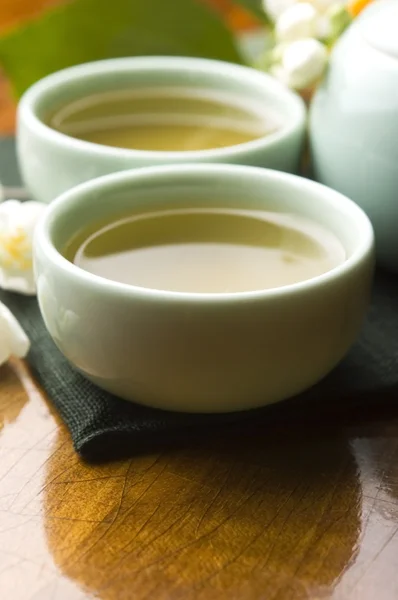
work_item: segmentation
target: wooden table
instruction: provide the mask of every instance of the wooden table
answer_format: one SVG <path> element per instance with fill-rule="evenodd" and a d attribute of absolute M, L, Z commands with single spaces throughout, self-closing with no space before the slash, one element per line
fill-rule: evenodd
<path fill-rule="evenodd" d="M 382 410 L 376 397 L 371 408 L 331 419 L 289 421 L 264 429 L 246 427 L 239 436 L 222 436 L 122 462 L 94 467 L 83 464 L 74 452 L 67 431 L 22 361 L 13 361 L 0 369 L 0 600 L 76 600 L 96 597 L 105 600 L 213 600 L 315 600 L 327 598 L 338 600 L 396 600 L 398 596 L 398 404 Z M 12 106 L 0 96 L 0 123 L 4 131 L 12 129 Z"/>
<path fill-rule="evenodd" d="M 22 362 L 15 361 L 0 368 L 0 598 L 16 600 L 74 600 L 96 597 L 106 600 L 180 599 L 293 600 L 324 599 L 393 600 L 398 598 L 398 407 L 382 411 L 375 406 L 361 415 L 309 423 L 281 423 L 263 430 L 248 427 L 238 436 L 221 436 L 170 450 L 104 466 L 87 466 L 75 455 L 67 431 Z"/>

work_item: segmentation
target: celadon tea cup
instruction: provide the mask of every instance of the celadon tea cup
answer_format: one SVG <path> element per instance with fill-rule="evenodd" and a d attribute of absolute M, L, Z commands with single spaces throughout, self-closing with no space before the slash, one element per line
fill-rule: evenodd
<path fill-rule="evenodd" d="M 280 401 L 301 392 L 325 376 L 343 357 L 358 335 L 368 303 L 373 271 L 373 232 L 369 220 L 360 208 L 342 195 L 315 182 L 280 172 L 244 166 L 224 165 L 175 165 L 134 170 L 102 177 L 66 192 L 50 205 L 36 231 L 34 246 L 34 263 L 39 303 L 46 327 L 59 349 L 82 374 L 99 386 L 125 399 L 164 409 L 195 412 L 221 412 L 248 409 Z M 187 198 L 197 207 L 240 207 L 299 215 L 312 220 L 337 236 L 345 250 L 346 260 L 328 272 L 308 280 L 274 289 L 232 293 L 186 293 L 149 289 L 112 281 L 86 271 L 64 258 L 63 249 L 79 229 L 130 211 L 162 210 L 187 206 Z"/>
<path fill-rule="evenodd" d="M 21 99 L 18 110 L 17 129 L 17 149 L 22 176 L 33 198 L 48 203 L 61 193 L 82 182 L 107 174 L 133 168 L 175 163 L 201 162 L 232 163 L 267 167 L 290 172 L 298 171 L 305 130 L 306 112 L 302 99 L 268 75 L 250 68 L 224 62 L 193 58 L 159 57 L 115 59 L 95 62 L 73 67 L 48 76 L 32 86 Z M 197 88 L 201 92 L 238 95 L 263 107 L 265 116 L 272 115 L 277 126 L 271 133 L 244 143 L 222 148 L 188 151 L 152 151 L 126 149 L 89 142 L 66 135 L 48 126 L 48 116 L 65 105 L 106 92 L 154 88 L 160 86 L 164 88 Z"/>

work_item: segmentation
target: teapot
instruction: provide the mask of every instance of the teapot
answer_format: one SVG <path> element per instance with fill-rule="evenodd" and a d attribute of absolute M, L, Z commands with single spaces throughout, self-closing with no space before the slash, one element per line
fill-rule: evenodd
<path fill-rule="evenodd" d="M 314 96 L 310 109 L 310 142 L 314 175 L 317 180 L 345 194 L 362 207 L 371 219 L 375 231 L 377 257 L 379 264 L 398 273 L 398 0 L 378 0 L 366 8 L 358 18 L 344 33 L 331 52 L 329 68 L 324 80 Z"/>

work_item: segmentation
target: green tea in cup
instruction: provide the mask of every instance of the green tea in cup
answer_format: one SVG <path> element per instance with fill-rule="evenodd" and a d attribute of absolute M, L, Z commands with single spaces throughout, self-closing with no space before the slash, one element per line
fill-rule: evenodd
<path fill-rule="evenodd" d="M 131 214 L 94 224 L 82 229 L 70 242 L 64 250 L 64 256 L 84 270 L 107 279 L 144 288 L 189 293 L 233 293 L 277 288 L 313 278 L 330 270 L 346 260 L 345 248 L 335 235 L 320 225 L 299 215 L 231 208 L 204 208 L 190 207 L 188 202 L 187 208 L 182 208 Z"/>
<path fill-rule="evenodd" d="M 279 127 L 278 117 L 261 102 L 244 96 L 238 93 L 191 87 L 165 86 L 125 89 L 106 91 L 80 98 L 63 106 L 48 117 L 48 124 L 57 131 L 82 140 L 107 146 L 145 151 L 199 151 L 233 146 L 256 140 L 276 131 Z"/>
<path fill-rule="evenodd" d="M 50 75 L 35 83 L 22 97 L 18 106 L 18 157 L 22 176 L 31 196 L 44 202 L 51 202 L 62 193 L 83 182 L 115 172 L 151 166 L 195 162 L 244 164 L 291 172 L 298 171 L 306 126 L 306 110 L 302 99 L 269 75 L 258 70 L 226 62 L 187 57 L 146 56 L 103 60 L 71 67 Z"/>

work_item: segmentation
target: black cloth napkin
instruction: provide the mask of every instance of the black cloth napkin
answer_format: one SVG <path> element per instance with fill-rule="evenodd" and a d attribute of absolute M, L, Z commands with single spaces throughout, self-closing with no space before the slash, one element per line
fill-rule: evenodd
<path fill-rule="evenodd" d="M 247 412 L 210 415 L 198 415 L 168 412 L 148 408 L 121 400 L 99 389 L 75 371 L 57 349 L 47 333 L 39 311 L 36 299 L 12 293 L 0 292 L 0 298 L 12 311 L 24 327 L 32 342 L 28 360 L 34 372 L 62 417 L 70 431 L 76 451 L 86 460 L 94 462 L 110 460 L 152 449 L 158 449 L 179 439 L 191 439 L 192 435 L 210 435 L 222 425 L 235 424 L 237 432 L 249 422 L 267 424 L 276 419 L 310 420 L 321 416 L 327 418 L 332 414 L 355 410 L 359 412 L 369 403 L 398 402 L 398 278 L 379 273 L 376 279 L 372 304 L 363 332 L 358 342 L 345 359 L 328 377 L 304 394 L 280 404 Z"/>
<path fill-rule="evenodd" d="M 167 412 L 148 408 L 121 400 L 99 389 L 76 372 L 58 350 L 47 333 L 35 298 L 7 292 L 0 291 L 0 300 L 8 306 L 22 324 L 32 343 L 28 361 L 33 371 L 69 428 L 75 449 L 87 461 L 100 462 L 133 455 L 143 451 L 158 449 L 182 439 L 190 439 L 194 436 L 212 435 L 224 428 L 234 431 L 235 436 L 251 422 L 264 427 L 276 420 L 293 420 L 330 419 L 330 414 L 346 415 L 351 412 L 362 413 L 370 405 L 398 405 L 398 277 L 381 273 L 377 274 L 370 311 L 360 339 L 344 360 L 327 378 L 300 396 L 270 407 L 239 413 L 200 415 Z M 0 178 L 11 186 L 19 182 L 15 166 L 10 161 L 10 155 L 13 151 L 13 140 L 2 140 L 0 144 Z M 7 169 L 2 173 L 2 155 L 7 154 Z"/>

